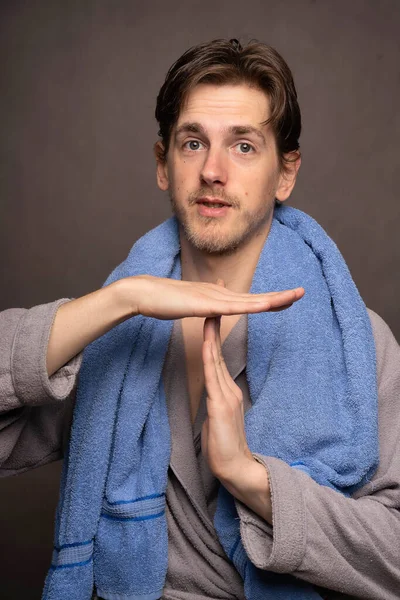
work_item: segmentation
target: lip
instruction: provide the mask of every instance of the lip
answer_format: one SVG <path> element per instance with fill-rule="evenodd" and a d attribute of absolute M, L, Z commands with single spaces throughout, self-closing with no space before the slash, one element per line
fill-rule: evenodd
<path fill-rule="evenodd" d="M 210 218 L 221 218 L 227 216 L 229 209 L 231 206 L 230 204 L 218 198 L 204 197 L 197 200 L 196 202 L 198 214 L 203 217 Z M 220 205 L 219 207 L 211 206 L 212 203 L 216 203 Z"/>
<path fill-rule="evenodd" d="M 199 199 L 195 202 L 198 204 L 206 204 L 217 203 L 230 208 L 231 204 L 219 198 L 205 197 Z"/>

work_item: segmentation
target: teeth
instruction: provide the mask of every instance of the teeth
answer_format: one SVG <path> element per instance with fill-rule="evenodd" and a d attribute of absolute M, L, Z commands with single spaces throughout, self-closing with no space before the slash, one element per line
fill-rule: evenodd
<path fill-rule="evenodd" d="M 204 203 L 204 205 L 213 208 L 220 208 L 224 206 L 224 204 L 218 203 L 214 203 L 206 202 L 208 203 Z"/>

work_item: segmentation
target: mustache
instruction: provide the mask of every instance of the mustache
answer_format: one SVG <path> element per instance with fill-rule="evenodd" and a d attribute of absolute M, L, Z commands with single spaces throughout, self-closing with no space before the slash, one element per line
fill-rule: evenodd
<path fill-rule="evenodd" d="M 211 197 L 225 202 L 230 204 L 234 208 L 240 208 L 240 203 L 239 199 L 235 196 L 229 195 L 224 192 L 224 190 L 218 189 L 214 190 L 210 188 L 203 187 L 198 190 L 189 194 L 188 200 L 189 206 L 195 205 L 199 199 L 206 197 Z"/>

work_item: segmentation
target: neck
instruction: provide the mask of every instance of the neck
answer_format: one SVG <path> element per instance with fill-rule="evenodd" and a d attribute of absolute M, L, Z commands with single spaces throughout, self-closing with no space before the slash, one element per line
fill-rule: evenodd
<path fill-rule="evenodd" d="M 218 279 L 223 279 L 226 288 L 236 292 L 246 293 L 250 290 L 253 277 L 259 257 L 271 227 L 271 219 L 265 227 L 235 250 L 226 254 L 211 254 L 198 250 L 191 245 L 180 228 L 182 279 L 186 281 L 200 281 L 210 283 L 216 283 Z"/>

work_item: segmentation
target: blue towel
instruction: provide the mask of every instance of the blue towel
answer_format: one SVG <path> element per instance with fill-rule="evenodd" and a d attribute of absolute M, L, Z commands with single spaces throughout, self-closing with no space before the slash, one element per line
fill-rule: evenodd
<path fill-rule="evenodd" d="M 368 481 L 378 464 L 376 365 L 374 343 L 368 315 L 342 257 L 334 244 L 314 219 L 295 209 L 283 206 L 275 210 L 274 219 L 253 279 L 252 292 L 256 293 L 305 286 L 306 296 L 284 312 L 249 315 L 247 375 L 252 404 L 244 422 L 250 451 L 279 458 L 307 472 L 315 481 L 348 495 Z M 161 596 L 167 568 L 167 529 L 165 513 L 165 494 L 170 453 L 170 435 L 161 374 L 173 323 L 139 316 L 118 326 L 85 349 L 68 455 L 65 461 L 57 516 L 54 553 L 43 596 L 44 600 L 90 600 L 94 584 L 100 596 L 108 600 L 155 600 Z M 300 600 L 320 597 L 311 586 L 292 577 L 261 571 L 250 562 L 240 540 L 237 513 L 231 495 L 221 486 L 214 524 L 222 544 L 244 580 L 246 599 L 255 600 L 267 597 Z M 133 247 L 128 257 L 110 276 L 106 284 L 129 275 L 146 274 L 180 279 L 179 237 L 176 221 L 173 217 L 141 238 Z"/>

